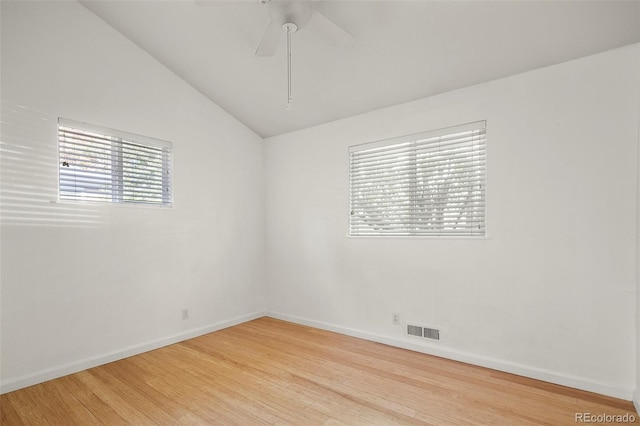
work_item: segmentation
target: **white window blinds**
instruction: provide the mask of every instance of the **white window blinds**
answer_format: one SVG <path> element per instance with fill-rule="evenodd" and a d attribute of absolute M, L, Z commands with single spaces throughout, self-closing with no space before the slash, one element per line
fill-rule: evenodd
<path fill-rule="evenodd" d="M 389 140 L 350 147 L 350 213 L 349 228 L 351 236 L 485 236 L 485 146 L 486 123 L 482 121 L 465 125 Z"/>
<path fill-rule="evenodd" d="M 168 142 L 59 118 L 58 125 L 59 170 L 59 199 L 127 203 L 137 203 L 170 206 L 172 202 L 171 168 L 172 144 Z"/>

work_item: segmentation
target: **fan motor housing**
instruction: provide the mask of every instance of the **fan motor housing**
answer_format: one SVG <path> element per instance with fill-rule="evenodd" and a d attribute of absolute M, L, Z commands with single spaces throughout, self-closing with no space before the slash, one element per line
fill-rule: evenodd
<path fill-rule="evenodd" d="M 311 6 L 308 2 L 288 1 L 272 1 L 268 2 L 269 14 L 272 20 L 282 26 L 283 25 L 289 23 L 295 24 L 299 30 L 303 28 L 312 17 L 313 13 Z"/>

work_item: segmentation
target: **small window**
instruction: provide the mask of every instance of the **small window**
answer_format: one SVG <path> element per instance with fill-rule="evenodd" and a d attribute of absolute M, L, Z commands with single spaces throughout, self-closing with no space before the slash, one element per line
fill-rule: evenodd
<path fill-rule="evenodd" d="M 485 236 L 485 145 L 486 123 L 483 121 L 446 129 L 350 147 L 350 199 L 349 232 L 351 236 Z"/>
<path fill-rule="evenodd" d="M 121 203 L 151 204 L 162 206 L 171 206 L 172 202 L 171 167 L 172 143 L 64 119 L 58 119 L 59 176 L 59 197 L 64 200 L 95 201 Z"/>

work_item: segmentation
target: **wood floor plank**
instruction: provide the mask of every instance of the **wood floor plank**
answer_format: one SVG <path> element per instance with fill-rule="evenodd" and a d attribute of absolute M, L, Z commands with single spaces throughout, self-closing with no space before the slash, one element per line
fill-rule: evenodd
<path fill-rule="evenodd" d="M 76 376 L 81 383 L 101 400 L 103 401 L 124 419 L 139 425 L 152 425 L 154 422 L 126 399 L 119 394 L 118 390 L 102 380 L 96 375 L 96 369 L 92 369 L 76 373 Z"/>
<path fill-rule="evenodd" d="M 61 381 L 53 380 L 42 384 L 44 391 L 48 397 L 57 401 L 63 409 L 61 423 L 77 425 L 101 424 L 100 420 L 87 409 L 76 397 L 73 393 L 69 393 Z"/>
<path fill-rule="evenodd" d="M 114 408 L 110 407 L 106 402 L 102 400 L 82 383 L 78 378 L 77 373 L 57 379 L 55 380 L 62 384 L 70 394 L 71 394 L 87 408 L 102 424 L 109 425 L 125 425 L 128 423 L 119 415 Z M 22 391 L 16 391 L 17 394 Z"/>
<path fill-rule="evenodd" d="M 180 360 L 170 359 L 166 361 L 166 348 L 150 353 L 146 353 L 134 358 L 135 363 L 153 367 L 157 374 L 157 378 L 149 381 L 148 385 L 165 395 L 170 400 L 183 406 L 188 410 L 209 424 L 229 423 L 228 417 L 233 410 L 229 403 L 222 400 L 222 392 L 210 396 L 207 388 L 210 386 L 199 379 L 193 381 L 193 375 L 179 368 Z M 254 420 L 242 413 L 238 413 L 238 420 Z M 206 375 L 207 371 L 203 371 L 202 376 Z M 167 368 L 168 364 L 172 368 Z"/>
<path fill-rule="evenodd" d="M 138 413 L 142 416 L 144 416 L 144 420 L 140 420 L 150 424 L 175 425 L 179 424 L 178 420 L 169 413 L 164 405 L 158 405 L 146 398 L 144 392 L 138 387 L 134 387 L 126 383 L 128 380 L 122 380 L 110 373 L 108 365 L 103 368 L 93 369 L 91 371 L 96 380 L 100 381 L 101 385 L 110 389 L 120 398 L 125 401 Z M 130 416 L 125 414 L 126 418 Z"/>
<path fill-rule="evenodd" d="M 25 393 L 29 396 L 31 400 L 50 424 L 60 424 L 65 423 L 68 419 L 68 413 L 63 402 L 59 397 L 59 393 L 52 389 L 55 389 L 54 385 L 49 382 L 34 386 L 25 389 Z M 77 414 L 82 415 L 82 409 Z M 93 416 L 85 416 L 90 418 Z"/>
<path fill-rule="evenodd" d="M 28 388 L 20 392 L 14 392 L 0 396 L 3 400 L 2 406 L 5 406 L 5 401 L 13 406 L 13 407 L 22 421 L 17 424 L 34 425 L 44 425 L 49 424 L 46 417 L 46 413 L 32 400 L 27 391 Z"/>
<path fill-rule="evenodd" d="M 177 420 L 179 424 L 189 424 L 194 425 L 207 423 L 204 419 L 197 416 L 181 404 L 174 401 L 161 392 L 149 384 L 156 377 L 146 364 L 137 366 L 133 363 L 131 358 L 115 363 L 111 363 L 103 366 L 106 371 L 123 382 L 127 383 L 135 389 L 143 397 L 152 403 L 157 407 L 161 407 L 170 415 Z"/>
<path fill-rule="evenodd" d="M 209 424 L 254 425 L 267 424 L 302 425 L 575 425 L 575 413 L 622 415 L 628 413 L 640 421 L 630 402 L 565 387 L 380 344 L 265 317 L 250 322 L 0 396 L 1 425 L 40 425 L 53 424 L 76 425 L 198 425 Z"/>
<path fill-rule="evenodd" d="M 15 424 L 20 424 L 24 423 L 20 417 L 17 411 L 14 407 L 10 397 L 5 398 L 0 398 L 0 424 L 4 425 Z"/>

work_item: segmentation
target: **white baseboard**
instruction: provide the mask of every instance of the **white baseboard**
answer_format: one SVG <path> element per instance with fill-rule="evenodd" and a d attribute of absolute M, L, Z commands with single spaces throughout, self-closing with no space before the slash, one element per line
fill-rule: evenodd
<path fill-rule="evenodd" d="M 636 389 L 633 393 L 633 397 L 632 401 L 635 409 L 638 414 L 640 415 L 640 389 Z"/>
<path fill-rule="evenodd" d="M 3 381 L 0 385 L 0 394 L 2 394 L 33 385 L 71 374 L 108 363 L 146 352 L 216 331 L 262 317 L 266 314 L 262 311 L 260 311 L 213 324 L 208 326 L 190 330 L 184 332 L 159 339 L 120 349 L 105 354 L 76 361 L 63 365 L 57 366 L 15 378 Z"/>
<path fill-rule="evenodd" d="M 417 344 L 410 341 L 386 336 L 327 323 L 271 311 L 267 311 L 265 315 L 278 319 L 322 329 L 393 346 L 411 350 L 488 368 L 548 382 L 630 401 L 633 395 L 633 390 L 619 387 L 611 384 L 590 379 L 525 365 L 508 361 L 443 347 L 438 342 L 438 347 Z M 639 407 L 638 398 L 633 399 L 637 411 Z"/>

